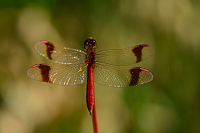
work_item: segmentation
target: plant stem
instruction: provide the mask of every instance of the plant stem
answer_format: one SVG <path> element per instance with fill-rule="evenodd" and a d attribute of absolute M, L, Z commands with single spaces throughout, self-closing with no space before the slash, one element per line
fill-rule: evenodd
<path fill-rule="evenodd" d="M 94 106 L 92 114 L 93 127 L 94 133 L 98 133 L 98 127 L 97 120 L 96 111 L 96 107 L 94 103 Z"/>

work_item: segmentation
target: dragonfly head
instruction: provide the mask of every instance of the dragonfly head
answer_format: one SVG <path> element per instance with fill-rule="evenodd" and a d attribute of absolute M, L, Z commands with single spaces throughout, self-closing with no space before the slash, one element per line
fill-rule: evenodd
<path fill-rule="evenodd" d="M 96 49 L 98 47 L 96 43 L 96 39 L 95 41 L 92 37 L 90 37 L 86 40 L 85 40 L 84 44 L 84 48 L 87 49 L 88 48 L 92 48 Z"/>

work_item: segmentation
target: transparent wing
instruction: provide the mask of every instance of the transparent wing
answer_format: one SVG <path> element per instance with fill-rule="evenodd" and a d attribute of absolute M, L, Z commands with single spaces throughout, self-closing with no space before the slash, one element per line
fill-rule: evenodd
<path fill-rule="evenodd" d="M 86 52 L 77 49 L 69 48 L 59 45 L 53 43 L 48 41 L 39 41 L 35 46 L 36 51 L 41 55 L 48 59 L 53 60 L 58 63 L 66 64 L 79 63 L 83 63 L 85 62 L 85 58 Z"/>
<path fill-rule="evenodd" d="M 152 55 L 154 54 L 154 48 L 148 45 L 144 44 L 140 45 L 134 46 L 128 48 L 120 49 L 107 50 L 101 51 L 96 53 L 96 62 L 101 62 L 114 65 L 121 66 L 125 66 L 132 65 L 132 64 L 140 62 Z"/>
<path fill-rule="evenodd" d="M 52 63 L 50 64 L 39 64 L 35 65 L 28 69 L 27 74 L 27 75 L 33 79 L 40 81 L 54 83 L 52 84 L 65 85 L 73 85 L 80 84 L 84 83 L 86 75 L 86 67 L 84 63 L 80 64 L 66 64 Z"/>
<path fill-rule="evenodd" d="M 97 63 L 94 70 L 94 81 L 99 84 L 101 85 L 113 87 L 123 87 L 137 85 L 143 84 L 149 82 L 153 80 L 153 75 L 147 70 L 143 68 L 130 66 L 117 66 L 101 63 Z"/>

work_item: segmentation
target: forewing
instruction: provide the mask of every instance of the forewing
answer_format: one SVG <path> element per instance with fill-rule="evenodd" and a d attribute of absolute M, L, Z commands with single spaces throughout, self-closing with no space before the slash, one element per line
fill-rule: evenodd
<path fill-rule="evenodd" d="M 101 63 L 97 63 L 94 70 L 94 81 L 99 84 L 101 85 L 113 87 L 123 87 L 137 85 L 143 84 L 149 82 L 153 80 L 153 76 L 152 73 L 147 70 L 143 68 L 130 66 L 117 66 Z"/>
<path fill-rule="evenodd" d="M 54 83 L 52 84 L 65 85 L 75 85 L 84 83 L 86 75 L 86 67 L 84 63 L 80 64 L 66 64 L 52 63 L 50 64 L 38 64 L 33 66 L 27 71 L 27 75 L 33 79 L 40 81 Z"/>
<path fill-rule="evenodd" d="M 142 45 L 133 46 L 128 48 L 120 49 L 107 50 L 101 51 L 96 53 L 96 62 L 101 62 L 114 65 L 121 66 L 125 66 L 132 65 L 132 64 L 140 62 L 152 55 L 154 54 L 154 48 L 146 44 L 142 44 Z"/>
<path fill-rule="evenodd" d="M 84 63 L 86 56 L 85 58 L 86 53 L 84 51 L 76 49 L 69 48 L 59 45 L 53 43 L 48 41 L 39 41 L 35 46 L 36 51 L 41 55 L 48 59 L 53 60 L 58 63 L 66 64 L 79 63 Z"/>

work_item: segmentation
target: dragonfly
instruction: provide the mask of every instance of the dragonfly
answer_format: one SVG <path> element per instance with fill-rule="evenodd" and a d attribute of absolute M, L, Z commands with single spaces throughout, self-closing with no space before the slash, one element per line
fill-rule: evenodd
<path fill-rule="evenodd" d="M 122 49 L 114 49 L 104 50 L 97 52 L 95 51 L 98 46 L 95 40 L 91 37 L 90 37 L 84 41 L 84 47 L 86 51 L 66 47 L 47 41 L 43 40 L 36 43 L 35 48 L 38 53 L 48 59 L 54 61 L 51 63 L 37 64 L 32 66 L 28 69 L 27 74 L 30 78 L 40 81 L 61 85 L 74 85 L 83 84 L 87 80 L 87 87 L 86 96 L 87 108 L 91 116 L 94 106 L 95 102 L 94 81 L 98 84 L 103 86 L 114 87 L 125 87 L 139 85 L 149 82 L 153 80 L 153 76 L 151 72 L 144 68 L 131 66 L 134 64 L 140 62 L 154 54 L 154 48 L 146 44 L 138 45 Z"/>

